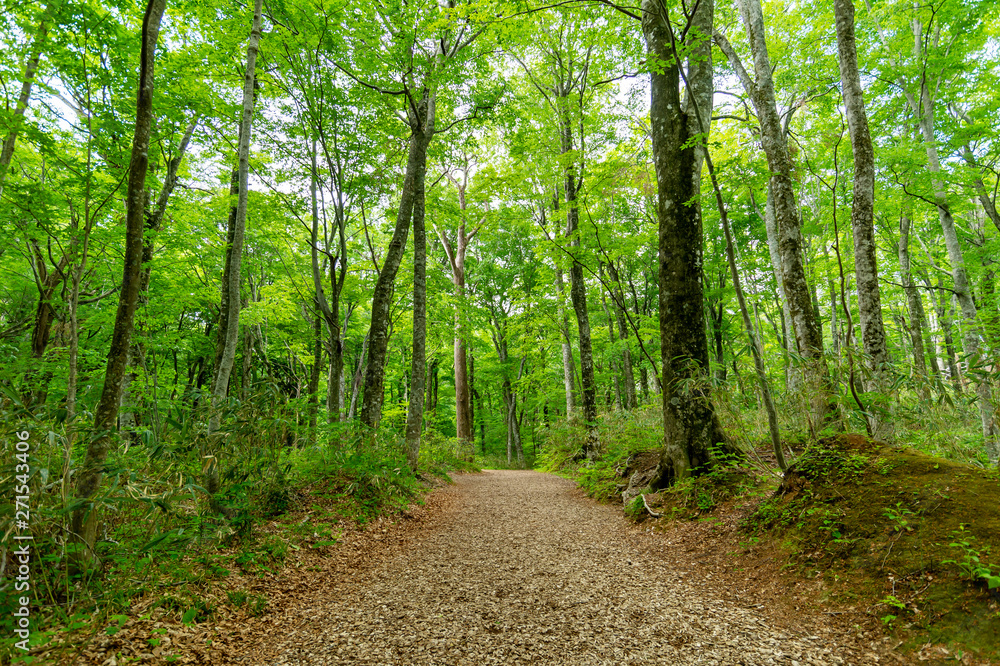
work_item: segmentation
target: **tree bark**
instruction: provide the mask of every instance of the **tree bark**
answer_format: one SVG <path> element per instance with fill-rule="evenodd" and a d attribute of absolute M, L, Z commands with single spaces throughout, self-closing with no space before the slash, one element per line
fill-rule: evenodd
<path fill-rule="evenodd" d="M 239 132 L 237 184 L 238 196 L 231 241 L 228 245 L 228 273 L 224 282 L 225 329 L 218 332 L 223 343 L 211 387 L 212 396 L 207 430 L 210 437 L 220 428 L 224 403 L 228 394 L 230 377 L 234 366 L 239 334 L 241 267 L 247 210 L 248 190 L 249 155 L 256 75 L 256 62 L 261 34 L 262 0 L 256 0 L 252 27 L 247 48 L 246 72 L 244 81 L 242 113 Z M 205 452 L 205 488 L 211 498 L 220 491 L 218 461 L 213 450 Z M 216 502 L 211 499 L 213 508 L 218 509 Z"/>
<path fill-rule="evenodd" d="M 129 345 L 139 293 L 141 269 L 145 204 L 145 181 L 148 164 L 148 150 L 153 118 L 152 107 L 154 83 L 155 50 L 158 39 L 160 23 L 167 0 L 149 0 L 142 25 L 142 40 L 136 117 L 127 193 L 126 222 L 126 246 L 122 284 L 101 396 L 95 410 L 94 435 L 88 444 L 85 459 L 78 473 L 74 495 L 84 503 L 70 515 L 70 538 L 83 547 L 76 553 L 79 563 L 85 566 L 93 562 L 97 531 L 98 511 L 92 501 L 102 481 L 105 461 L 112 443 L 112 433 L 117 419 L 121 386 L 126 368 Z"/>
<path fill-rule="evenodd" d="M 363 342 L 361 352 L 359 355 L 356 369 L 352 383 L 352 390 L 350 402 L 347 414 L 347 419 L 352 420 L 356 417 L 357 405 L 362 385 L 363 379 L 366 373 L 368 354 L 369 338 L 367 334 Z"/>
<path fill-rule="evenodd" d="M 582 453 L 585 458 L 592 459 L 600 456 L 600 446 L 597 430 L 597 394 L 586 287 L 583 264 L 580 256 L 582 247 L 579 225 L 579 207 L 577 200 L 582 178 L 577 161 L 571 159 L 575 147 L 569 105 L 569 98 L 575 86 L 579 86 L 581 96 L 586 84 L 586 68 L 578 76 L 578 82 L 562 78 L 565 73 L 560 70 L 553 87 L 555 102 L 554 106 L 559 124 L 561 157 L 566 161 L 563 170 L 563 192 L 567 208 L 566 233 L 573 248 L 570 272 L 570 296 L 577 321 L 583 407 L 583 416 L 587 433 Z"/>
<path fill-rule="evenodd" d="M 982 334 L 977 319 L 977 311 L 964 261 L 963 253 L 948 201 L 945 186 L 940 177 L 941 170 L 934 132 L 934 112 L 935 102 L 926 84 L 922 84 L 920 102 L 911 99 L 918 117 L 934 191 L 934 197 L 952 270 L 954 291 L 963 317 L 966 321 L 964 340 L 965 351 L 972 365 L 983 362 L 981 343 Z M 995 407 L 992 398 L 990 381 L 984 376 L 979 376 L 975 381 L 983 435 L 990 461 L 995 464 L 1000 460 L 1000 430 L 996 421 Z"/>
<path fill-rule="evenodd" d="M 881 409 L 870 410 L 871 427 L 874 438 L 892 441 L 895 435 L 891 417 L 884 409 L 890 402 L 886 394 L 891 386 L 890 369 L 891 361 L 886 344 L 875 250 L 874 219 L 874 204 L 875 176 L 874 155 L 858 68 L 854 24 L 854 0 L 834 0 L 836 30 L 842 90 L 854 161 L 853 203 L 851 216 L 861 335 L 873 379 L 869 391 L 878 392 Z"/>
<path fill-rule="evenodd" d="M 954 291 L 963 317 L 966 321 L 964 340 L 965 351 L 970 360 L 970 365 L 982 364 L 985 360 L 981 347 L 982 332 L 977 317 L 977 311 L 964 261 L 963 253 L 952 215 L 945 185 L 941 178 L 941 166 L 934 133 L 936 101 L 931 91 L 931 83 L 925 76 L 919 79 L 918 87 L 915 91 L 899 78 L 899 83 L 910 107 L 917 119 L 926 154 L 934 199 L 952 270 Z M 975 379 L 981 420 L 981 427 L 989 460 L 995 464 L 1000 462 L 1000 428 L 997 423 L 995 406 L 993 402 L 991 384 L 984 374 Z M 914 18 L 912 25 L 915 58 L 919 61 L 924 48 L 923 26 L 920 20 Z"/>
<path fill-rule="evenodd" d="M 317 443 L 317 434 L 319 399 L 318 392 L 321 373 L 322 351 L 322 322 L 318 313 L 313 322 L 313 356 L 307 388 L 308 412 L 308 424 L 311 443 Z"/>
<path fill-rule="evenodd" d="M 411 470 L 417 471 L 424 416 L 424 385 L 426 364 L 426 252 L 425 213 L 425 169 L 417 171 L 414 183 L 415 192 L 412 218 L 414 262 L 413 297 L 413 338 L 411 362 L 411 373 L 405 435 L 407 461 Z"/>
<path fill-rule="evenodd" d="M 453 244 L 442 230 L 437 230 L 450 265 L 457 304 L 455 316 L 454 351 L 454 361 L 456 404 L 456 436 L 463 446 L 473 451 L 473 423 L 470 385 L 471 381 L 463 327 L 466 279 L 465 274 L 465 260 L 469 244 L 478 232 L 479 227 L 474 228 L 471 232 L 467 231 L 467 192 L 469 164 L 465 163 L 461 182 L 450 174 L 446 174 L 456 188 L 459 199 L 459 225 Z"/>
<path fill-rule="evenodd" d="M 577 249 L 574 253 L 570 274 L 570 294 L 577 320 L 580 355 L 581 381 L 583 398 L 584 418 L 587 433 L 583 454 L 588 459 L 599 458 L 600 450 L 597 429 L 597 407 L 591 332 L 587 302 L 586 287 L 583 271 L 583 265 L 578 255 L 581 242 L 579 235 L 579 209 L 576 203 L 577 185 L 573 171 L 570 167 L 565 174 L 565 192 L 568 206 L 567 217 L 567 234 L 571 239 L 571 246 Z M 568 125 L 563 134 L 563 154 L 572 150 L 572 137 Z"/>
<path fill-rule="evenodd" d="M 625 345 L 622 353 L 626 403 L 626 409 L 631 410 L 638 406 L 632 357 L 628 343 L 630 336 L 625 313 L 625 299 L 619 272 L 614 262 L 608 262 L 609 274 L 613 281 L 613 288 L 615 292 L 615 296 L 612 300 L 618 327 L 619 338 Z"/>
<path fill-rule="evenodd" d="M 822 332 L 813 304 L 804 268 L 802 239 L 784 128 L 777 111 L 771 66 L 764 34 L 764 23 L 759 0 L 741 0 L 740 7 L 752 52 L 756 81 L 751 79 L 730 44 L 721 34 L 715 32 L 715 39 L 736 71 L 754 106 L 761 126 L 761 142 L 771 174 L 769 188 L 774 207 L 783 286 L 799 355 L 804 359 L 808 395 L 811 405 L 810 428 L 815 435 L 836 416 L 829 374 L 823 354 Z"/>
<path fill-rule="evenodd" d="M 557 265 L 555 271 L 555 280 L 557 295 L 557 317 L 562 341 L 561 345 L 564 389 L 566 408 L 566 418 L 571 419 L 574 413 L 575 405 L 574 387 L 575 365 L 572 349 L 568 321 L 565 310 L 565 286 L 562 268 Z"/>
<path fill-rule="evenodd" d="M 909 237 L 911 221 L 905 211 L 900 218 L 900 238 L 898 244 L 898 255 L 901 280 L 906 297 L 909 313 L 909 329 L 918 394 L 923 401 L 930 400 L 929 381 L 925 359 L 925 351 L 923 338 L 924 320 L 924 312 L 921 299 L 912 277 L 910 266 Z"/>
<path fill-rule="evenodd" d="M 179 168 L 191 139 L 200 119 L 200 115 L 196 113 L 190 121 L 174 156 L 167 164 L 167 172 L 154 208 L 146 210 L 145 232 L 143 243 L 143 252 L 138 309 L 144 309 L 148 302 L 148 293 L 151 276 L 154 247 L 153 236 L 160 231 L 170 197 L 177 184 Z M 125 430 L 136 425 L 135 407 L 130 398 L 131 383 L 136 379 L 136 373 L 131 371 L 126 375 L 122 391 L 121 403 L 123 411 L 120 420 L 120 429 Z M 128 366 L 133 369 L 143 367 L 145 362 L 144 328 L 140 319 L 135 332 L 129 354 Z"/>
<path fill-rule="evenodd" d="M 337 253 L 332 253 L 328 245 L 326 251 L 330 262 L 323 262 L 329 271 L 329 284 L 331 292 L 328 300 L 323 286 L 324 272 L 319 259 L 320 225 L 320 215 L 318 201 L 319 178 L 318 174 L 316 140 L 314 136 L 311 147 L 311 180 L 310 188 L 312 213 L 311 238 L 311 261 L 315 301 L 326 325 L 328 350 L 330 358 L 326 404 L 328 422 L 338 421 L 341 402 L 341 382 L 343 370 L 343 332 L 340 321 L 340 300 L 346 278 L 346 223 L 342 191 L 334 192 L 334 217 L 337 228 Z M 336 165 L 326 152 L 332 179 L 340 183 Z M 323 243 L 330 243 L 324 222 Z"/>
<path fill-rule="evenodd" d="M 393 235 L 387 250 L 372 296 L 371 322 L 368 336 L 369 342 L 368 362 L 365 372 L 364 393 L 360 419 L 365 426 L 375 430 L 381 418 L 383 401 L 385 366 L 388 344 L 388 329 L 394 281 L 400 265 L 413 215 L 417 180 L 423 180 L 426 169 L 427 149 L 434 132 L 435 96 L 433 90 L 425 90 L 422 97 L 409 107 L 408 113 L 411 131 L 405 176 Z"/>
<path fill-rule="evenodd" d="M 709 119 L 712 106 L 713 76 L 710 41 L 697 41 L 688 52 L 685 100 L 681 100 L 681 71 L 673 41 L 676 37 L 661 5 L 653 0 L 642 0 L 642 25 L 649 58 L 661 65 L 651 71 L 651 108 L 650 115 L 653 159 L 657 180 L 659 318 L 663 378 L 661 385 L 664 426 L 664 451 L 652 486 L 663 487 L 711 464 L 712 446 L 726 441 L 711 401 L 707 372 L 709 361 L 703 305 L 703 239 L 701 210 L 699 202 L 702 152 L 692 139 L 703 134 L 694 111 L 695 106 Z M 693 40 L 712 33 L 714 2 L 707 0 L 698 4 L 685 34 Z"/>
<path fill-rule="evenodd" d="M 951 299 L 944 287 L 944 280 L 939 276 L 936 285 L 932 286 L 929 278 L 924 276 L 925 284 L 932 294 L 931 298 L 942 333 L 945 357 L 945 363 L 956 394 L 961 395 L 964 391 L 964 380 L 957 359 L 952 331 L 954 309 L 951 303 Z M 932 295 L 937 292 L 937 299 Z"/>
<path fill-rule="evenodd" d="M 791 329 L 792 319 L 787 296 L 785 291 L 781 256 L 779 248 L 779 237 L 773 197 L 771 185 L 769 180 L 767 188 L 764 217 L 768 248 L 781 308 L 781 337 L 783 341 L 783 349 L 786 390 L 790 393 L 797 391 L 800 384 L 800 373 L 792 362 L 793 343 L 794 351 L 798 354 L 798 344 L 794 333 Z"/>

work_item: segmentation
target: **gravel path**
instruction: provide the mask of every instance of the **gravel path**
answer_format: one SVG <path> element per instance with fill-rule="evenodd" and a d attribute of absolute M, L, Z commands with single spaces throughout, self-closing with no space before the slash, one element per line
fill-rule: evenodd
<path fill-rule="evenodd" d="M 318 630 L 289 632 L 270 664 L 477 664 L 826 664 L 863 663 L 829 643 L 830 637 L 798 635 L 772 627 L 755 611 L 724 602 L 708 587 L 642 552 L 639 533 L 623 519 L 619 509 L 583 499 L 572 483 L 551 475 L 527 471 L 492 471 L 456 477 L 456 485 L 440 492 L 456 495 L 442 513 L 417 533 L 409 548 L 337 585 L 329 596 L 308 610 Z"/>

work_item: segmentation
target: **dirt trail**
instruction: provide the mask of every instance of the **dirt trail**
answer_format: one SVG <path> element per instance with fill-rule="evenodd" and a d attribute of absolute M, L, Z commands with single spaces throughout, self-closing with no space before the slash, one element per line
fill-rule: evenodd
<path fill-rule="evenodd" d="M 774 627 L 757 611 L 723 600 L 709 585 L 655 557 L 641 543 L 648 538 L 622 518 L 620 510 L 585 499 L 571 482 L 547 474 L 525 471 L 489 471 L 482 474 L 456 476 L 456 485 L 437 492 L 454 496 L 413 535 L 407 547 L 341 581 L 295 614 L 306 620 L 297 627 L 276 627 L 268 664 L 655 664 L 867 664 L 879 659 L 829 627 L 814 627 L 815 635 Z"/>

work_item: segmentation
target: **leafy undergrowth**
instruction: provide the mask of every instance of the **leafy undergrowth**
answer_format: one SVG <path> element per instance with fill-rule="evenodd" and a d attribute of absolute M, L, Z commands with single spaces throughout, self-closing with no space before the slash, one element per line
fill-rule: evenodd
<path fill-rule="evenodd" d="M 1000 488 L 997 472 L 929 456 L 908 448 L 890 448 L 854 434 L 823 439 L 796 461 L 773 496 L 759 505 L 745 520 L 742 528 L 751 535 L 781 543 L 802 574 L 824 576 L 835 600 L 865 607 L 912 650 L 927 643 L 946 645 L 954 655 L 969 652 L 983 658 L 1000 659 L 1000 540 L 1000 509 L 996 502 Z"/>
<path fill-rule="evenodd" d="M 541 471 L 552 473 L 575 480 L 589 496 L 602 501 L 620 500 L 620 493 L 628 483 L 623 484 L 622 477 L 634 457 L 649 453 L 659 447 L 662 433 L 662 418 L 654 405 L 627 411 L 599 415 L 599 429 L 603 452 L 600 460 L 594 461 L 581 459 L 579 455 L 584 445 L 586 434 L 581 424 L 573 422 L 553 423 L 545 432 L 545 442 L 535 461 L 535 468 Z"/>
<path fill-rule="evenodd" d="M 13 639 L 0 645 L 0 663 L 72 663 L 95 638 L 112 636 L 137 624 L 152 626 L 142 650 L 168 662 L 172 660 L 169 636 L 176 634 L 172 627 L 214 624 L 225 618 L 266 616 L 272 603 L 265 583 L 281 574 L 292 551 L 332 552 L 346 531 L 365 530 L 368 525 L 405 516 L 409 505 L 422 503 L 422 493 L 449 481 L 449 471 L 475 471 L 477 467 L 465 460 L 454 443 L 432 435 L 420 461 L 421 475 L 410 473 L 400 448 L 392 442 L 315 446 L 284 452 L 273 477 L 252 482 L 229 481 L 219 499 L 226 515 L 211 513 L 203 497 L 150 506 L 122 499 L 105 512 L 104 538 L 99 545 L 100 567 L 85 574 L 72 574 L 55 554 L 47 556 L 54 566 L 33 569 L 33 582 L 45 588 L 50 603 L 33 609 L 32 650 L 27 654 L 13 648 Z"/>

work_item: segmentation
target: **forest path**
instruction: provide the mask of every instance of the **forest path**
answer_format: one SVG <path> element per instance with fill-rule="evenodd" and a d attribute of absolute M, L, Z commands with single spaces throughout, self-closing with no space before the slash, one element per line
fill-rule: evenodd
<path fill-rule="evenodd" d="M 774 627 L 758 610 L 724 600 L 696 572 L 686 573 L 651 553 L 647 542 L 655 540 L 625 520 L 618 508 L 599 504 L 583 496 L 573 483 L 552 475 L 528 471 L 488 471 L 481 474 L 455 476 L 455 485 L 435 492 L 450 496 L 412 536 L 405 548 L 388 549 L 386 557 L 357 572 L 345 572 L 337 583 L 295 612 L 298 627 L 276 622 L 269 664 L 477 664 L 869 664 L 879 660 L 873 653 L 863 653 L 850 637 L 828 627 L 810 628 L 823 636 Z"/>

